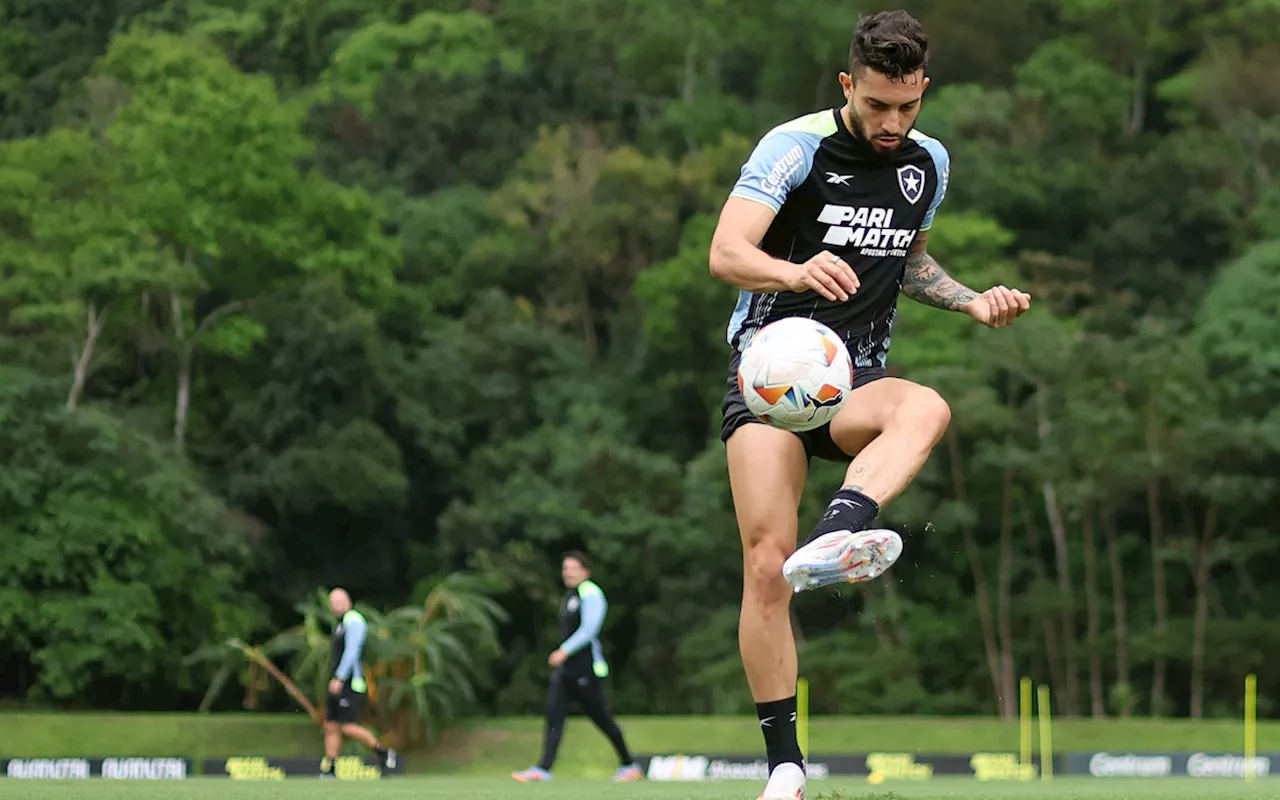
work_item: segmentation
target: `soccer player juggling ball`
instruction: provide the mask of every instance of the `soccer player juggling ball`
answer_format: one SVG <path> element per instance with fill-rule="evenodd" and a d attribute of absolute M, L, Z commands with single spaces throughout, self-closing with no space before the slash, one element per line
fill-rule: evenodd
<path fill-rule="evenodd" d="M 926 88 L 927 38 L 919 22 L 902 10 L 861 18 L 852 38 L 848 70 L 838 75 L 846 103 L 777 126 L 760 140 L 723 207 L 710 250 L 710 273 L 741 290 L 727 330 L 731 353 L 721 435 L 726 444 L 729 476 L 744 553 L 744 586 L 739 629 L 740 650 L 765 740 L 771 776 L 761 798 L 804 798 L 805 777 L 795 729 L 797 660 L 789 614 L 792 593 L 836 582 L 856 582 L 880 575 L 901 554 L 902 542 L 894 531 L 869 531 L 880 510 L 910 484 L 951 420 L 949 406 L 935 390 L 886 374 L 885 367 L 899 294 L 932 307 L 963 313 L 992 329 L 1008 325 L 1030 308 L 1030 295 L 1001 285 L 977 293 L 951 278 L 927 251 L 928 233 L 949 184 L 949 155 L 942 143 L 913 129 Z M 829 425 L 799 434 L 764 425 L 746 407 L 736 380 L 737 364 L 755 332 L 776 319 L 810 316 L 841 335 L 854 361 L 853 391 Z M 810 457 L 848 462 L 845 479 L 819 523 L 799 549 L 797 512 Z"/>

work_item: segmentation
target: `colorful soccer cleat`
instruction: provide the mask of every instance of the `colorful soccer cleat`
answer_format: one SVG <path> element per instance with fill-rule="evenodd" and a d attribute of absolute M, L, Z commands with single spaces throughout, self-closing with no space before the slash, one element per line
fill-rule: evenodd
<path fill-rule="evenodd" d="M 632 764 L 620 767 L 615 774 L 613 778 L 613 782 L 631 782 L 643 779 L 644 774 L 637 765 Z"/>
<path fill-rule="evenodd" d="M 512 773 L 511 777 L 518 782 L 524 783 L 535 782 L 545 782 L 551 780 L 551 775 L 548 771 L 536 766 L 534 766 L 522 771 Z"/>
<path fill-rule="evenodd" d="M 860 532 L 838 531 L 825 534 L 797 550 L 784 562 L 783 575 L 796 593 L 837 583 L 856 583 L 877 578 L 896 562 L 903 550 L 903 543 L 898 534 L 889 530 L 869 530 Z"/>

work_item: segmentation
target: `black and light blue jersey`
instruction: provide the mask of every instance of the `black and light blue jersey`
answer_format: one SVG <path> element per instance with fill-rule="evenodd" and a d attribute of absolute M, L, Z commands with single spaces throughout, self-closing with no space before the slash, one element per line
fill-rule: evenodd
<path fill-rule="evenodd" d="M 601 678 L 608 676 L 608 666 L 599 637 L 609 607 L 601 587 L 589 580 L 568 591 L 561 605 L 559 619 L 562 642 L 560 648 L 569 654 L 564 666 L 566 673 L 579 676 L 584 676 L 592 673 Z"/>
<path fill-rule="evenodd" d="M 763 293 L 741 292 L 728 327 L 727 339 L 736 349 L 744 350 L 756 331 L 774 320 L 793 316 L 809 317 L 826 324 L 845 340 L 856 369 L 885 365 L 908 251 L 920 231 L 929 229 L 945 194 L 949 177 L 949 154 L 939 141 L 913 130 L 895 153 L 877 155 L 870 144 L 854 137 L 843 122 L 839 109 L 830 109 L 793 120 L 772 130 L 763 137 L 744 166 L 731 194 L 765 204 L 778 212 L 759 247 L 773 257 L 801 264 L 825 249 L 845 259 L 859 277 L 860 289 L 847 302 L 829 301 L 814 291 Z"/>
<path fill-rule="evenodd" d="M 344 615 L 331 634 L 331 672 L 332 676 L 348 683 L 356 693 L 364 693 L 365 683 L 362 672 L 361 660 L 367 633 L 367 621 L 359 611 L 349 610 Z"/>

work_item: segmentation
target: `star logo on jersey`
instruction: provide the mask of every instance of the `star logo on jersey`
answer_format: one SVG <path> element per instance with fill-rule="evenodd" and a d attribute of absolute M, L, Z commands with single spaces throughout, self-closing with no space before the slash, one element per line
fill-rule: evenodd
<path fill-rule="evenodd" d="M 827 172 L 827 183 L 842 186 L 849 186 L 848 181 L 855 176 L 851 175 L 841 175 L 835 172 Z"/>
<path fill-rule="evenodd" d="M 905 165 L 897 169 L 897 173 L 899 186 L 906 200 L 913 205 L 919 201 L 923 195 L 925 186 L 925 171 L 916 165 Z"/>

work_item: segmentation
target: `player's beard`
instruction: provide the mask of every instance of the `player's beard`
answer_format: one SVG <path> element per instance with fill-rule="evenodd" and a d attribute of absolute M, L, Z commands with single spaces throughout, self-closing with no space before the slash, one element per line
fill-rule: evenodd
<path fill-rule="evenodd" d="M 857 141 L 866 145 L 876 158 L 883 160 L 889 160 L 901 148 L 912 127 L 908 128 L 900 135 L 896 144 L 892 147 L 888 148 L 868 136 L 865 124 L 850 103 L 848 110 L 850 125 L 850 132 Z"/>

